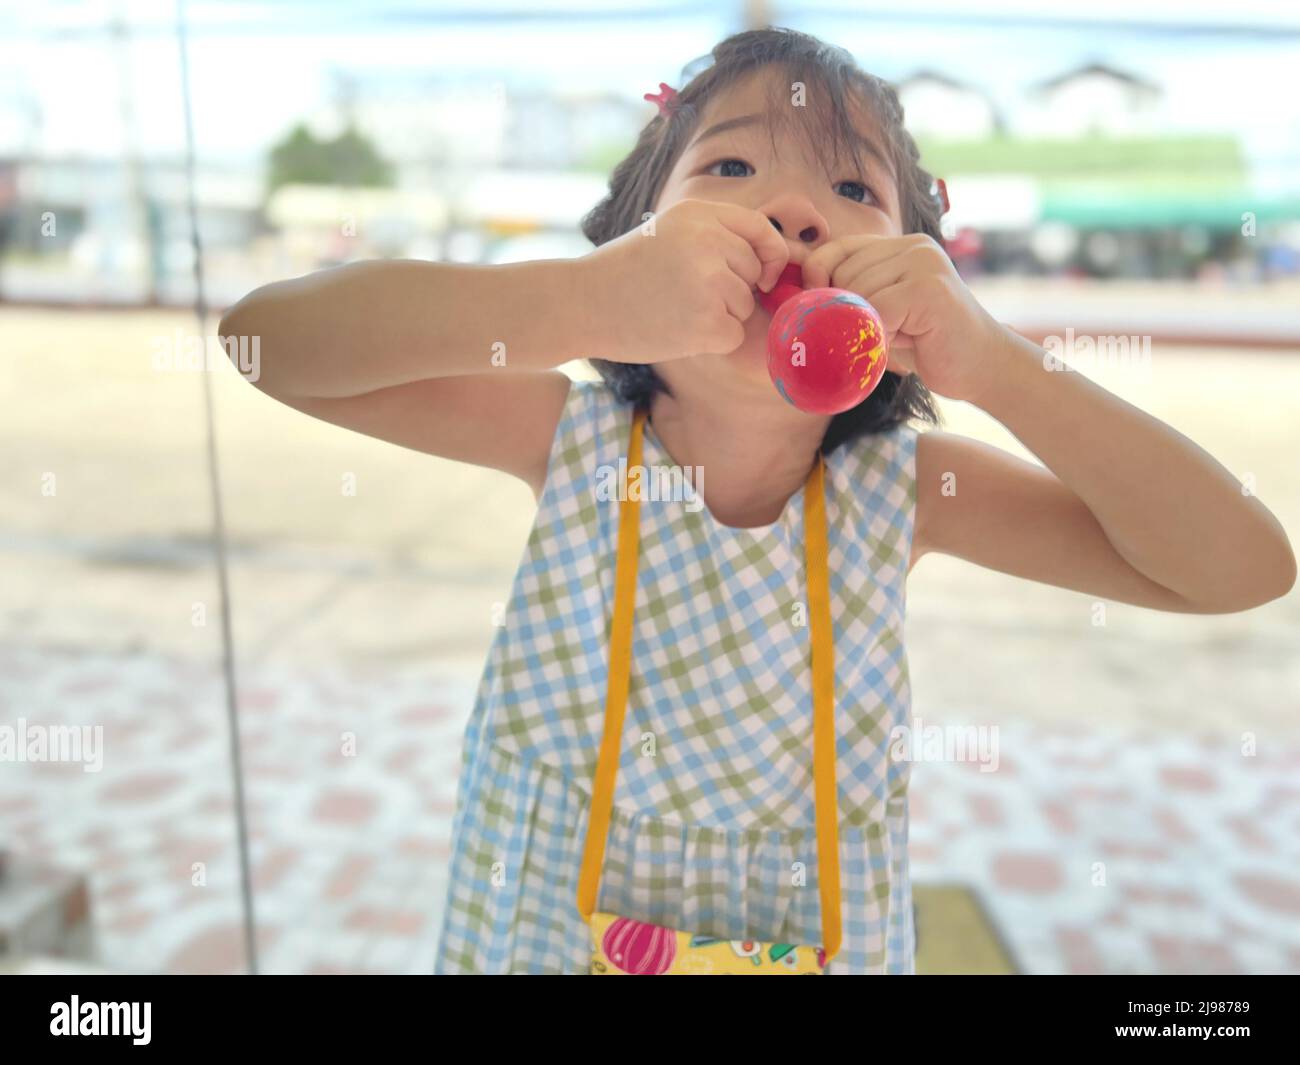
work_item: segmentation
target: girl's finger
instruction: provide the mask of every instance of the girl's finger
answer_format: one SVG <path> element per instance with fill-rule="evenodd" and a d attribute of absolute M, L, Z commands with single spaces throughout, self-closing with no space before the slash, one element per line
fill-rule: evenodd
<path fill-rule="evenodd" d="M 803 266 L 803 276 L 805 288 L 830 286 L 832 274 L 850 257 L 859 259 L 860 269 L 885 260 L 906 250 L 905 238 L 860 234 L 828 243 L 813 253 Z"/>
<path fill-rule="evenodd" d="M 723 254 L 730 269 L 749 287 L 754 287 L 761 279 L 763 265 L 750 244 L 734 232 L 724 229 L 719 234 Z"/>
<path fill-rule="evenodd" d="M 904 280 L 876 291 L 870 301 L 880 316 L 891 348 L 901 341 L 902 336 L 911 337 L 915 333 L 908 329 L 908 320 L 916 305 L 911 281 Z M 911 340 L 903 341 L 904 348 L 911 345 Z"/>
<path fill-rule="evenodd" d="M 827 243 L 814 251 L 802 265 L 802 278 L 805 289 L 827 287 L 830 282 L 831 273 L 849 256 L 854 252 L 857 246 L 848 239 L 839 239 Z"/>
<path fill-rule="evenodd" d="M 734 274 L 728 274 L 721 278 L 719 292 L 723 299 L 729 316 L 743 323 L 752 315 L 756 306 L 752 286 Z"/>
<path fill-rule="evenodd" d="M 746 241 L 760 261 L 761 267 L 757 285 L 764 292 L 770 291 L 779 278 L 789 259 L 789 248 L 784 238 L 761 212 L 736 205 L 718 203 L 716 216 L 721 224 Z"/>
<path fill-rule="evenodd" d="M 868 260 L 864 263 L 859 254 L 851 257 L 835 270 L 833 276 L 835 285 L 862 296 L 872 302 L 874 294 L 903 280 L 906 275 L 908 264 L 901 255 L 873 264 Z"/>

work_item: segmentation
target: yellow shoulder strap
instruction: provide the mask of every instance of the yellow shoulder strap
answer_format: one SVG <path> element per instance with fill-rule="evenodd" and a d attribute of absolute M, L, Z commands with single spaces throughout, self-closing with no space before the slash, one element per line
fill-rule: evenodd
<path fill-rule="evenodd" d="M 834 656 L 827 559 L 828 551 L 824 496 L 825 468 L 821 451 L 805 488 L 804 510 L 806 574 L 812 654 L 814 777 L 815 814 L 818 855 L 818 873 L 823 929 L 823 944 L 827 962 L 839 951 L 842 938 L 837 803 L 836 742 L 834 711 Z"/>
<path fill-rule="evenodd" d="M 642 464 L 644 409 L 638 408 L 634 416 L 628 452 L 628 467 L 620 500 L 614 607 L 610 633 L 608 677 L 603 736 L 593 783 L 588 827 L 584 847 L 577 897 L 578 908 L 584 919 L 589 919 L 594 910 L 611 812 L 630 674 L 633 609 L 636 589 L 639 546 L 639 498 L 632 498 L 627 482 L 632 469 Z"/>
<path fill-rule="evenodd" d="M 805 547 L 812 653 L 814 720 L 814 787 L 819 886 L 823 929 L 822 943 L 828 963 L 839 951 L 842 940 L 835 757 L 834 664 L 827 558 L 824 460 L 820 453 L 804 490 Z M 609 644 L 610 653 L 604 729 L 592 791 L 591 804 L 578 885 L 577 906 L 585 920 L 594 912 L 611 813 L 630 675 L 633 607 L 635 600 L 639 543 L 639 499 L 632 499 L 625 479 L 620 507 L 614 607 Z M 646 414 L 642 407 L 634 415 L 628 452 L 628 471 L 642 464 L 643 430 Z"/>

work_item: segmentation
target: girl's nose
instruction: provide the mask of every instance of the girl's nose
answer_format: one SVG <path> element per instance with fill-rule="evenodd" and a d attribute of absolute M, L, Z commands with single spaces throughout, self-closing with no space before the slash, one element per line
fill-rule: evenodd
<path fill-rule="evenodd" d="M 824 241 L 828 236 L 828 227 L 824 219 L 808 201 L 791 197 L 769 205 L 765 213 L 776 230 L 788 239 L 812 245 Z"/>

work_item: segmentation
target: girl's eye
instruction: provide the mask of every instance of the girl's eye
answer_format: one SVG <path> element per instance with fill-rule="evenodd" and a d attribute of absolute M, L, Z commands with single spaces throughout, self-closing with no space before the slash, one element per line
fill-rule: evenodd
<path fill-rule="evenodd" d="M 739 159 L 723 159 L 709 167 L 709 173 L 722 177 L 749 177 L 753 169 L 750 165 Z M 720 173 L 715 173 L 720 170 Z"/>
<path fill-rule="evenodd" d="M 858 202 L 875 202 L 875 197 L 865 185 L 856 181 L 841 181 L 835 187 L 836 195 L 843 195 Z"/>

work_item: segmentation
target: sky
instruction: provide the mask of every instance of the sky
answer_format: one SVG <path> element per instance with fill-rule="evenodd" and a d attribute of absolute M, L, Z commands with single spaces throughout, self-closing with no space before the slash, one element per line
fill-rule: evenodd
<path fill-rule="evenodd" d="M 635 100 L 662 80 L 676 85 L 681 67 L 740 26 L 741 3 L 598 3 L 593 0 L 464 0 L 460 3 L 216 0 L 185 0 L 196 133 L 202 159 L 253 162 L 295 122 L 331 101 L 336 71 L 353 71 L 364 79 L 444 79 L 451 85 L 497 80 L 545 91 L 612 90 Z M 1033 83 L 1088 61 L 1103 59 L 1165 87 L 1164 122 L 1171 131 L 1236 131 L 1250 155 L 1276 182 L 1300 184 L 1300 5 L 1256 0 L 1166 2 L 985 0 L 911 0 L 906 6 L 857 0 L 768 5 L 773 23 L 805 30 L 849 48 L 866 68 L 893 80 L 923 66 L 977 85 L 1008 109 Z M 0 2 L 0 152 L 117 157 L 123 147 L 123 83 L 144 155 L 175 155 L 184 138 L 174 0 L 44 0 L 39 4 Z M 129 26 L 126 44 L 114 47 L 107 27 L 119 15 Z"/>

